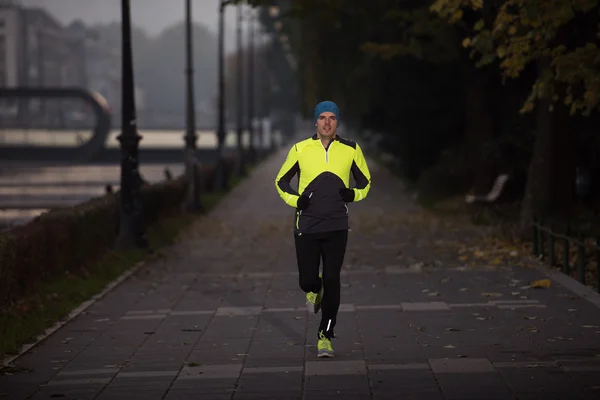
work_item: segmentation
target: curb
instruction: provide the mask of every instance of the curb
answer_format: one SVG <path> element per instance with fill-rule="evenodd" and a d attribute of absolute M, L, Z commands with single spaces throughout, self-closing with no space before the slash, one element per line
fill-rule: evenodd
<path fill-rule="evenodd" d="M 46 330 L 41 334 L 37 336 L 34 342 L 23 345 L 19 350 L 18 354 L 6 357 L 1 362 L 0 366 L 8 366 L 33 348 L 37 346 L 62 327 L 74 319 L 121 284 L 145 265 L 146 261 L 140 261 L 127 271 L 123 272 L 120 276 L 111 282 L 99 293 L 93 296 L 88 300 L 85 301 L 73 310 L 65 317 Z"/>
<path fill-rule="evenodd" d="M 536 269 L 582 298 L 588 301 L 600 309 L 600 293 L 598 293 L 592 289 L 569 276 L 559 271 L 550 268 L 544 265 L 538 265 Z"/>

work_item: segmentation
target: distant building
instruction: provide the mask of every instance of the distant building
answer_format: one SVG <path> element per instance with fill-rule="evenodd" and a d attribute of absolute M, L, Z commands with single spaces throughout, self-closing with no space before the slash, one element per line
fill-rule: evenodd
<path fill-rule="evenodd" d="M 112 107 L 120 103 L 120 77 L 121 51 L 106 43 L 80 21 L 75 21 L 68 26 L 62 25 L 50 14 L 42 8 L 28 8 L 21 6 L 18 2 L 9 0 L 0 0 L 0 87 L 79 87 L 94 90 L 104 96 Z M 21 101 L 1 99 L 0 104 L 0 118 L 4 118 L 6 123 L 22 126 L 51 125 L 72 126 L 71 121 L 89 121 L 90 117 L 81 115 L 90 111 L 78 100 L 39 100 Z"/>
<path fill-rule="evenodd" d="M 21 55 L 20 49 L 18 45 L 18 38 L 21 36 L 19 31 L 20 25 L 19 21 L 20 15 L 17 8 L 8 1 L 4 0 L 0 4 L 0 87 L 13 87 L 18 85 L 20 77 L 18 61 Z"/>
<path fill-rule="evenodd" d="M 75 34 L 61 25 L 53 16 L 43 9 L 39 8 L 25 8 L 7 0 L 3 0 L 0 4 L 0 82 L 4 87 L 27 86 L 84 86 L 86 81 L 86 73 L 84 62 L 85 37 Z"/>

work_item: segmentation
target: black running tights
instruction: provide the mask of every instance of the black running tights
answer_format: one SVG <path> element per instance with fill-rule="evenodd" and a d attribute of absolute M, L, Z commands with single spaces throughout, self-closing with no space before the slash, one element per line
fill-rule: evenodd
<path fill-rule="evenodd" d="M 323 261 L 323 280 L 324 290 L 322 304 L 322 317 L 318 332 L 323 331 L 327 337 L 333 337 L 333 330 L 340 304 L 340 292 L 341 288 L 340 275 L 347 245 L 348 235 L 347 230 L 295 235 L 295 241 L 300 287 L 305 293 L 312 292 L 317 293 L 321 288 L 321 282 L 319 278 L 319 268 L 321 260 Z"/>

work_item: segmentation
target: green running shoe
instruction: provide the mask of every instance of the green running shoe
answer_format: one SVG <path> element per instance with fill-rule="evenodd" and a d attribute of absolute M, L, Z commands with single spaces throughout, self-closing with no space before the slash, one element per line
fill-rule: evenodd
<path fill-rule="evenodd" d="M 319 278 L 321 281 L 321 288 L 318 293 L 310 292 L 306 293 L 306 305 L 309 312 L 313 311 L 315 315 L 320 311 L 323 294 L 323 287 L 322 276 L 320 273 Z"/>
<path fill-rule="evenodd" d="M 331 341 L 321 332 L 319 332 L 319 338 L 317 346 L 318 350 L 317 358 L 329 358 L 334 357 L 334 352 L 332 348 Z"/>

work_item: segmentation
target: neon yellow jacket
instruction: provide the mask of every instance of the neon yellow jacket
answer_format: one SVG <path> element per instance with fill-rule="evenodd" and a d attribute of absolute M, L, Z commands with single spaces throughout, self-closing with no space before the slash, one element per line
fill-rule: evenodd
<path fill-rule="evenodd" d="M 276 177 L 275 184 L 277 191 L 286 204 L 296 208 L 294 227 L 295 233 L 309 233 L 348 229 L 348 209 L 339 192 L 342 187 L 350 188 L 350 172 L 357 183 L 354 189 L 354 202 L 363 200 L 368 194 L 371 183 L 371 176 L 360 146 L 355 142 L 336 136 L 326 150 L 315 133 L 311 138 L 296 143 L 290 150 L 285 161 Z M 304 210 L 298 210 L 297 203 L 299 196 L 304 193 L 310 196 L 310 205 Z M 291 186 L 291 180 L 298 173 L 298 191 L 294 190 Z"/>

